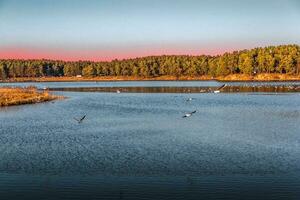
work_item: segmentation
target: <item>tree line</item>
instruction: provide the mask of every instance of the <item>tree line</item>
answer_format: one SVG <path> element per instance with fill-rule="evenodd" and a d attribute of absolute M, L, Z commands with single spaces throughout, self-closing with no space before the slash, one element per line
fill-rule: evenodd
<path fill-rule="evenodd" d="M 126 76 L 149 77 L 156 77 L 165 75 L 176 76 L 176 77 L 185 76 L 195 77 L 204 75 L 208 75 L 213 77 L 220 76 L 225 76 L 231 74 L 243 74 L 252 75 L 262 73 L 277 73 L 297 75 L 300 73 L 300 45 L 282 45 L 278 46 L 272 46 L 261 48 L 256 48 L 249 50 L 243 50 L 216 56 L 202 55 L 198 56 L 178 55 L 173 55 L 151 56 L 139 58 L 116 60 L 108 62 L 77 61 L 75 62 L 70 61 L 48 60 L 32 60 L 4 59 L 0 60 L 0 79 L 4 79 L 22 77 L 63 76 L 74 76 L 78 75 L 89 76 Z"/>

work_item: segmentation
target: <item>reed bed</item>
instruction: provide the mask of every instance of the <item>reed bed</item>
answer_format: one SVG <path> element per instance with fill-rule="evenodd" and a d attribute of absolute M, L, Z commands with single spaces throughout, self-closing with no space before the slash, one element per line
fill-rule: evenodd
<path fill-rule="evenodd" d="M 26 104 L 31 104 L 49 101 L 57 99 L 62 98 L 62 97 L 51 94 L 48 90 L 40 91 L 35 87 L 30 86 L 32 87 L 27 87 L 23 88 L 19 87 L 0 87 L 0 107 L 3 106 L 19 105 Z"/>

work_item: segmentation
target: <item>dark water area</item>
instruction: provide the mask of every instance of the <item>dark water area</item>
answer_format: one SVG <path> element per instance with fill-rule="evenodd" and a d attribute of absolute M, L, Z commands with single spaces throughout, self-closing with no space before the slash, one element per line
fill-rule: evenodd
<path fill-rule="evenodd" d="M 6 199 L 26 200 L 35 199 L 113 199 L 117 200 L 122 199 L 188 199 L 243 199 L 247 200 L 262 199 L 272 199 L 276 200 L 285 199 L 299 199 L 300 194 L 299 181 L 299 177 L 250 176 L 239 175 L 231 176 L 213 176 L 191 177 L 123 177 L 101 176 L 41 176 L 13 175 L 2 174 L 0 184 L 1 188 L 0 192 L 0 196 Z M 282 187 L 284 185 L 289 187 Z"/>
<path fill-rule="evenodd" d="M 286 86 L 282 85 L 276 86 L 271 86 L 265 85 L 263 86 L 225 86 L 220 89 L 220 87 L 207 87 L 209 86 L 203 87 L 204 86 L 196 87 L 80 87 L 74 88 L 76 87 L 62 88 L 47 88 L 48 90 L 53 91 L 62 91 L 85 92 L 115 92 L 136 93 L 215 93 L 216 91 L 224 93 L 242 93 L 240 92 L 249 93 L 257 92 L 264 93 L 277 93 L 296 92 L 300 92 L 300 86 L 294 85 Z"/>
<path fill-rule="evenodd" d="M 47 89 L 53 91 L 62 91 L 85 92 L 114 92 L 121 91 L 119 92 L 140 93 L 212 93 L 217 90 L 224 93 L 253 92 L 285 93 L 286 92 L 300 92 L 300 82 L 292 82 L 288 81 L 282 82 L 278 81 L 274 82 L 230 82 L 208 81 L 112 81 L 110 82 L 35 82 L 13 83 L 0 83 L 0 87 L 6 86 L 15 87 L 21 87 L 34 86 L 42 90 Z M 221 86 L 225 85 L 225 87 Z"/>
<path fill-rule="evenodd" d="M 55 91 L 53 93 L 69 97 L 63 100 L 38 104 L 0 108 L 0 199 L 209 199 L 300 199 L 300 94 L 292 92 L 288 93 L 264 92 L 222 93 L 195 93 L 149 92 L 145 93 L 131 92 L 80 92 L 75 90 L 71 92 L 63 91 Z M 202 87 L 215 88 L 220 87 L 223 83 L 198 83 L 192 82 L 187 85 L 172 82 L 176 87 L 195 88 Z M 65 87 L 60 82 L 37 86 L 70 88 L 72 83 L 66 83 Z M 126 82 L 124 86 L 120 83 L 107 85 L 108 89 L 129 87 Z M 181 118 L 184 114 L 196 110 L 197 112 L 189 118 Z M 80 124 L 73 118 L 79 118 L 86 114 L 86 119 Z M 78 87 L 88 87 L 83 83 L 78 83 Z M 129 85 L 133 88 L 140 88 L 140 85 Z M 154 86 L 158 88 L 171 86 Z"/>

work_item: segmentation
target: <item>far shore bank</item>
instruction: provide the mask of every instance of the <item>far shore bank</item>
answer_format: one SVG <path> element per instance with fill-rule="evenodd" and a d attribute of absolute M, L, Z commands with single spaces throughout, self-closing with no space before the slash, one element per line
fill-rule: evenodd
<path fill-rule="evenodd" d="M 182 76 L 178 77 L 174 76 L 169 76 L 147 77 L 121 76 L 107 76 L 85 77 L 54 77 L 28 77 L 12 78 L 4 80 L 0 80 L 0 82 L 72 82 L 91 81 L 89 82 L 97 81 L 101 82 L 118 81 L 210 81 L 212 80 L 224 82 L 249 82 L 254 81 L 252 82 L 258 81 L 262 82 L 279 81 L 300 81 L 300 75 L 296 76 L 297 75 L 277 74 L 260 74 L 253 76 L 242 74 L 232 74 L 232 75 L 216 77 L 206 76 L 191 77 L 187 76 Z"/>

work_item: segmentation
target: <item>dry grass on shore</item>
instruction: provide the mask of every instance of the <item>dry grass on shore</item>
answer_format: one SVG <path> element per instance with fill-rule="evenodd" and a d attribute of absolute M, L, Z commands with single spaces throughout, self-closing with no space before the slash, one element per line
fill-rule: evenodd
<path fill-rule="evenodd" d="M 262 73 L 264 74 L 260 74 L 253 76 L 251 76 L 243 74 L 234 74 L 223 77 L 219 77 L 216 79 L 223 81 L 267 81 L 300 81 L 300 75 L 296 76 L 298 75 L 279 74 L 272 74 Z"/>
<path fill-rule="evenodd" d="M 2 87 L 4 88 L 0 88 L 0 107 L 3 106 L 19 105 L 24 104 L 30 104 L 37 103 L 54 100 L 54 99 L 63 98 L 61 97 L 50 94 L 48 91 L 38 91 L 36 87 L 17 88 L 9 87 Z"/>
<path fill-rule="evenodd" d="M 2 82 L 68 82 L 91 81 L 174 81 L 179 80 L 184 81 L 195 80 L 208 80 L 231 81 L 300 81 L 300 75 L 276 74 L 260 74 L 253 76 L 242 74 L 234 74 L 226 76 L 212 77 L 207 75 L 203 76 L 189 77 L 191 76 L 178 76 L 180 77 L 173 76 L 169 76 L 147 77 L 123 76 L 107 76 L 85 77 L 47 77 L 25 78 L 14 78 L 6 80 L 2 80 Z"/>

